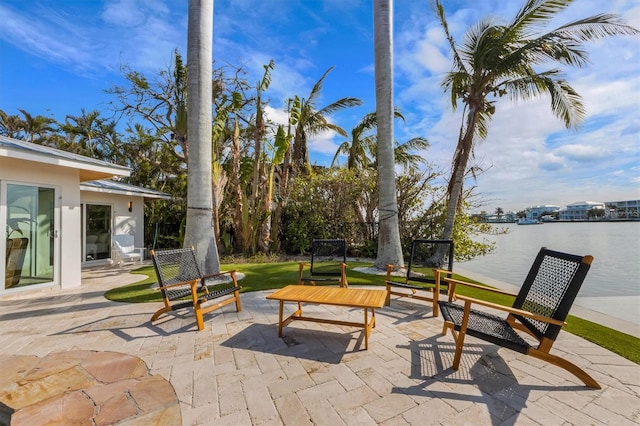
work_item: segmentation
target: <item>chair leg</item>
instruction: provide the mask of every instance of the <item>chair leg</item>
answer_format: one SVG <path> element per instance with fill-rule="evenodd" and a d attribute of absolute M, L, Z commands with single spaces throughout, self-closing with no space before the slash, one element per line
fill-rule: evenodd
<path fill-rule="evenodd" d="M 387 292 L 385 300 L 385 306 L 390 306 L 390 297 L 391 293 L 390 292 L 391 290 L 389 285 L 387 283 L 386 288 Z"/>
<path fill-rule="evenodd" d="M 236 308 L 237 312 L 240 312 L 242 309 L 239 291 L 235 291 L 234 294 Z"/>
<path fill-rule="evenodd" d="M 537 358 L 564 369 L 572 374 L 583 382 L 588 387 L 596 389 L 601 389 L 601 386 L 587 373 L 578 366 L 563 358 L 531 348 L 527 354 L 533 357 Z"/>
<path fill-rule="evenodd" d="M 158 312 L 154 313 L 151 319 L 151 322 L 155 321 L 157 319 L 163 314 L 171 311 L 171 307 L 166 306 L 156 311 Z"/>
<path fill-rule="evenodd" d="M 452 367 L 454 370 L 458 370 L 460 364 L 464 341 L 466 333 L 461 332 L 457 332 L 452 329 L 452 335 L 454 336 L 454 340 L 456 344 L 456 349 L 453 363 Z"/>
<path fill-rule="evenodd" d="M 204 325 L 202 309 L 199 303 L 194 307 L 197 325 L 198 330 L 200 331 L 204 329 Z"/>
<path fill-rule="evenodd" d="M 433 317 L 439 317 L 439 302 L 438 304 L 439 298 L 439 291 L 434 291 L 432 303 L 433 305 Z"/>
<path fill-rule="evenodd" d="M 445 322 L 444 322 L 442 331 L 442 335 L 445 336 L 446 336 L 447 332 L 447 330 L 453 326 L 451 323 Z"/>

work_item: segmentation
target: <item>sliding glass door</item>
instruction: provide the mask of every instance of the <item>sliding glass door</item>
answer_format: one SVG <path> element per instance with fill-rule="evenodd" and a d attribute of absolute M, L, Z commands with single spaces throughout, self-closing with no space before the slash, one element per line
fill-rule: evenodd
<path fill-rule="evenodd" d="M 112 217 L 112 208 L 110 205 L 98 204 L 86 204 L 83 211 L 84 233 L 84 260 L 89 261 L 109 259 L 111 256 L 111 239 Z"/>
<path fill-rule="evenodd" d="M 0 204 L 3 208 L 0 217 L 3 225 L 5 241 L 4 289 L 14 289 L 27 286 L 56 283 L 57 233 L 55 225 L 57 220 L 56 197 L 56 189 L 52 187 L 35 186 L 26 184 L 10 183 L 3 182 L 0 192 L 2 199 Z"/>

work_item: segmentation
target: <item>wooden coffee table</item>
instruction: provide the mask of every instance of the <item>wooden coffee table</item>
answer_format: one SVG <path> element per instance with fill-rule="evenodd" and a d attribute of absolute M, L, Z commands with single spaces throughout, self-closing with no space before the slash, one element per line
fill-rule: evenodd
<path fill-rule="evenodd" d="M 386 296 L 386 290 L 345 288 L 295 285 L 289 285 L 269 295 L 267 299 L 280 301 L 279 310 L 279 317 L 278 336 L 282 338 L 282 329 L 292 321 L 297 320 L 351 326 L 363 328 L 365 340 L 365 350 L 368 349 L 368 340 L 371 330 L 375 325 L 375 308 L 383 308 Z M 316 318 L 303 316 L 302 309 L 302 303 L 308 303 L 351 307 L 364 309 L 364 319 L 362 323 L 321 318 Z M 298 302 L 298 309 L 288 317 L 283 320 L 283 308 L 284 302 Z M 369 311 L 372 313 L 369 321 Z"/>

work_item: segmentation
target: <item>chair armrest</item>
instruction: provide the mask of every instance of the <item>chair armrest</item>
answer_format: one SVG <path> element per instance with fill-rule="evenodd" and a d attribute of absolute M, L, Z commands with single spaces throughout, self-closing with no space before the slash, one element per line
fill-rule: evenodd
<path fill-rule="evenodd" d="M 197 279 L 195 280 L 190 280 L 173 283 L 169 284 L 161 285 L 158 282 L 158 287 L 156 287 L 157 290 L 166 289 L 170 288 L 175 287 L 183 286 L 187 284 L 191 285 L 193 288 L 193 283 L 197 283 L 199 280 Z"/>
<path fill-rule="evenodd" d="M 394 265 L 390 264 L 387 264 L 386 269 L 386 273 L 387 273 L 386 277 L 386 281 L 392 281 L 391 279 L 391 275 L 393 272 L 395 268 Z"/>
<path fill-rule="evenodd" d="M 216 278 L 225 275 L 230 275 L 232 281 L 235 287 L 236 286 L 237 286 L 236 270 L 231 270 L 227 271 L 221 271 L 217 273 L 206 275 L 201 278 L 201 282 L 204 287 L 206 284 L 206 280 L 212 278 Z M 215 283 L 207 285 L 212 287 L 224 284 L 224 283 L 220 282 L 222 283 Z"/>
<path fill-rule="evenodd" d="M 471 283 L 464 281 L 454 279 L 450 278 L 443 278 L 450 286 L 450 296 L 461 297 L 456 295 L 455 294 L 455 285 L 462 285 L 468 287 L 474 288 L 495 293 L 502 294 L 515 297 L 518 295 L 508 291 L 503 290 Z"/>
<path fill-rule="evenodd" d="M 540 321 L 556 325 L 562 326 L 566 325 L 566 322 L 547 317 L 542 316 L 531 312 L 486 301 L 478 299 L 465 296 L 458 296 L 457 299 L 465 301 L 465 312 L 466 310 L 467 303 L 472 304 L 476 304 L 494 309 L 503 311 L 511 314 L 529 318 Z"/>
<path fill-rule="evenodd" d="M 298 280 L 298 284 L 302 284 L 303 280 L 303 271 L 305 267 L 305 266 L 310 265 L 310 263 L 302 261 L 300 262 L 299 263 L 299 269 Z"/>

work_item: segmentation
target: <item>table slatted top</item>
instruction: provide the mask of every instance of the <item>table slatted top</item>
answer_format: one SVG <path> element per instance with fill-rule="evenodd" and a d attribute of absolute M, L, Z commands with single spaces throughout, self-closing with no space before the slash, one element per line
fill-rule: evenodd
<path fill-rule="evenodd" d="M 368 308 L 383 308 L 386 296 L 386 290 L 345 288 L 337 287 L 289 285 L 265 297 L 268 299 L 286 301 L 324 304 L 340 306 L 344 306 Z"/>

